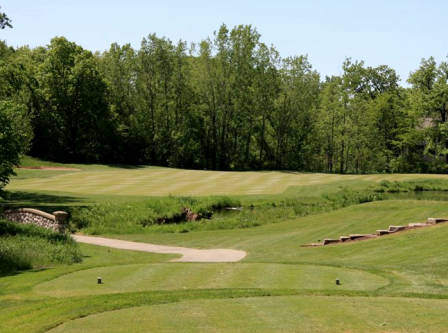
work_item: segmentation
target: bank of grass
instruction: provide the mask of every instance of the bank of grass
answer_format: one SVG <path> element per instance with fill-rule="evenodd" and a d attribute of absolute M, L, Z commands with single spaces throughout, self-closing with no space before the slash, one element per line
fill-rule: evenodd
<path fill-rule="evenodd" d="M 197 221 L 184 225 L 186 218 L 186 214 L 182 211 L 187 208 L 198 215 L 202 221 L 209 219 L 214 210 L 218 210 L 227 207 L 234 207 L 240 205 L 240 201 L 232 198 L 223 196 L 217 197 L 206 197 L 202 198 L 192 197 L 178 197 L 170 196 L 164 197 L 151 198 L 141 202 L 113 203 L 99 204 L 86 207 L 74 207 L 69 209 L 70 213 L 69 225 L 67 226 L 73 231 L 81 231 L 88 234 L 98 234 L 123 232 L 134 233 L 141 232 L 148 229 L 157 232 L 163 232 L 167 231 L 176 232 L 184 232 L 189 231 L 188 227 L 202 223 Z M 183 224 L 180 228 L 178 224 Z"/>
<path fill-rule="evenodd" d="M 448 181 L 440 179 L 422 179 L 420 180 L 395 181 L 382 180 L 379 184 L 379 186 L 375 186 L 374 188 L 376 192 L 381 192 L 394 193 L 407 192 L 416 191 L 414 192 L 425 191 L 448 191 Z"/>
<path fill-rule="evenodd" d="M 319 196 L 311 197 L 288 197 L 254 198 L 253 202 L 246 199 L 243 207 L 232 214 L 226 214 L 219 217 L 214 217 L 216 211 L 231 207 L 241 207 L 243 201 L 226 196 L 212 197 L 180 197 L 150 198 L 142 202 L 133 202 L 118 204 L 105 204 L 86 207 L 74 207 L 70 209 L 69 228 L 74 231 L 81 231 L 87 234 L 140 233 L 183 233 L 192 231 L 249 228 L 293 218 L 329 211 L 353 205 L 382 199 L 382 195 L 370 189 L 354 190 L 344 188 L 334 193 L 325 193 Z M 183 219 L 181 212 L 183 208 L 188 208 L 203 217 L 201 220 L 188 222 Z"/>
<path fill-rule="evenodd" d="M 50 230 L 31 225 L 23 225 L 4 220 L 0 220 L 0 275 L 15 271 L 23 270 L 40 267 L 45 267 L 60 264 L 72 264 L 81 261 L 82 255 L 76 242 L 70 236 L 57 233 Z"/>

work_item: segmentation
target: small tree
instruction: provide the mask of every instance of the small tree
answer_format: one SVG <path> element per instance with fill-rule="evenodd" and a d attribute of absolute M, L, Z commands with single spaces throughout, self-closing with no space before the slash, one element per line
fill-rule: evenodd
<path fill-rule="evenodd" d="M 32 132 L 29 120 L 26 114 L 26 107 L 22 105 L 16 105 L 8 101 L 0 101 L 0 196 L 4 195 L 4 188 L 8 183 L 11 175 L 15 175 L 13 168 L 19 164 L 20 160 L 20 156 L 28 150 L 29 144 L 32 134 Z"/>

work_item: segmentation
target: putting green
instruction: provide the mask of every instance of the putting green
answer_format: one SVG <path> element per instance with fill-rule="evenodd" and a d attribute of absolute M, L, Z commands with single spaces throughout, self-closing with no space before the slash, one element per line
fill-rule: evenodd
<path fill-rule="evenodd" d="M 236 288 L 298 289 L 329 290 L 374 290 L 389 284 L 389 280 L 383 277 L 365 271 L 326 266 L 269 264 L 260 263 L 216 264 L 170 263 L 168 264 L 142 264 L 96 268 L 78 271 L 38 285 L 34 288 L 35 292 L 52 296 L 73 296 L 97 294 L 104 294 L 156 290 L 203 289 Z M 102 277 L 104 283 L 100 285 L 97 284 L 97 277 Z M 335 285 L 335 279 L 340 279 L 341 285 Z"/>
<path fill-rule="evenodd" d="M 272 297 L 219 300 L 190 301 L 153 306 L 147 306 L 103 313 L 68 322 L 48 332 L 54 333 L 63 332 L 91 333 L 146 332 L 305 332 L 309 333 L 324 332 L 445 332 L 448 325 L 448 302 L 444 300 L 389 298 L 364 298 L 286 296 L 284 297 Z"/>
<path fill-rule="evenodd" d="M 384 179 L 401 181 L 415 179 L 448 179 L 448 175 L 397 174 L 357 175 L 309 174 L 299 173 L 265 172 L 229 172 L 185 170 L 147 167 L 138 169 L 119 169 L 115 168 L 95 170 L 85 170 L 66 172 L 47 170 L 17 170 L 20 178 L 13 178 L 7 188 L 8 190 L 21 191 L 47 191 L 96 194 L 134 195 L 143 196 L 190 195 L 244 195 L 281 193 L 291 186 L 306 186 L 333 183 L 343 181 L 380 181 Z M 49 175 L 53 172 L 54 176 Z"/>

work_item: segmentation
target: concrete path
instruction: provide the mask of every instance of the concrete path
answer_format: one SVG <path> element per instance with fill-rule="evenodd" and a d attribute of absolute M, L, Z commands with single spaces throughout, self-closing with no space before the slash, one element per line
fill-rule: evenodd
<path fill-rule="evenodd" d="M 105 238 L 88 236 L 72 235 L 72 236 L 77 242 L 120 249 L 157 253 L 174 254 L 179 254 L 183 256 L 179 259 L 176 259 L 171 261 L 184 262 L 236 262 L 242 259 L 246 256 L 246 252 L 237 250 L 225 249 L 218 249 L 202 250 L 190 248 L 157 245 L 127 241 Z"/>

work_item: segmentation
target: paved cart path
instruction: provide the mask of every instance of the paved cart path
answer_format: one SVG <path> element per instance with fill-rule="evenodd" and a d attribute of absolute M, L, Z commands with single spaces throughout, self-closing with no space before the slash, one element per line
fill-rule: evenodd
<path fill-rule="evenodd" d="M 78 242 L 120 249 L 148 252 L 171 254 L 179 254 L 183 256 L 179 259 L 176 259 L 171 261 L 184 262 L 236 262 L 242 259 L 246 256 L 246 252 L 237 250 L 227 249 L 211 249 L 203 250 L 190 248 L 180 247 L 166 246 L 143 243 L 113 239 L 89 236 L 73 235 L 72 237 Z"/>

